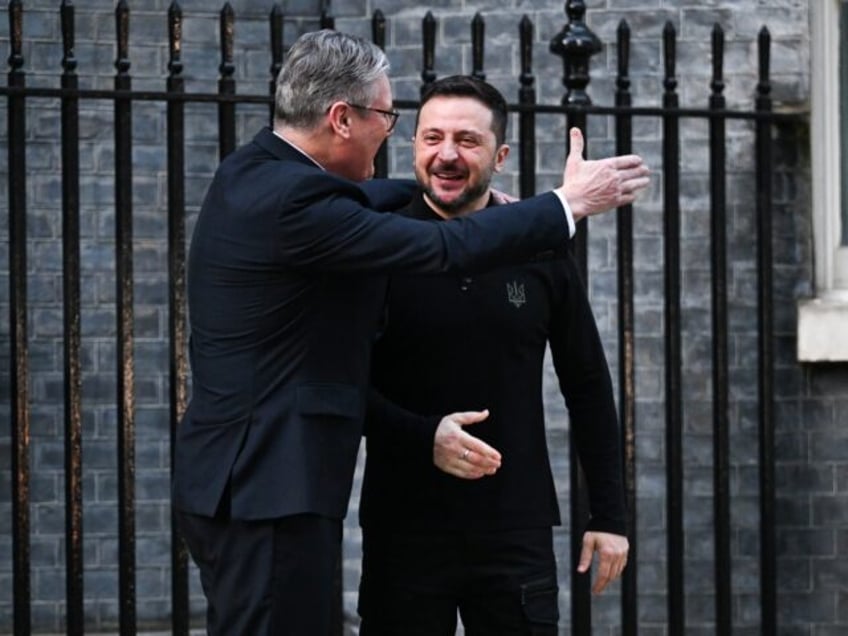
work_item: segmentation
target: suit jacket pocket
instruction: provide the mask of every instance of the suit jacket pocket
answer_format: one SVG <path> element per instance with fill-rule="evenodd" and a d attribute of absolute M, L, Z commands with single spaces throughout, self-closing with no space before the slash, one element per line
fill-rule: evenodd
<path fill-rule="evenodd" d="M 297 409 L 301 414 L 310 415 L 333 416 L 347 418 L 356 418 L 360 416 L 362 409 L 362 401 L 360 392 L 356 387 L 348 385 L 335 383 L 315 383 L 302 385 L 297 388 Z"/>

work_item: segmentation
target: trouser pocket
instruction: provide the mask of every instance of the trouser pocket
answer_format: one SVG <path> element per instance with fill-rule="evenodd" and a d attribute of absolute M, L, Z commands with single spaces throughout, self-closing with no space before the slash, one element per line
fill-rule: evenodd
<path fill-rule="evenodd" d="M 559 618 L 558 603 L 558 588 L 556 576 L 552 574 L 528 581 L 520 585 L 521 605 L 524 616 L 531 634 L 538 635 L 556 634 L 556 630 Z"/>

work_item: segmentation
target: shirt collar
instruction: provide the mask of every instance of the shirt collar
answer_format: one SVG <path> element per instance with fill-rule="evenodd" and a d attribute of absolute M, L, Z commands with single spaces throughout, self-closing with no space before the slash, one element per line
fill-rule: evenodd
<path fill-rule="evenodd" d="M 275 130 L 272 129 L 273 134 L 295 149 L 311 161 L 318 167 L 322 170 L 326 171 L 326 169 L 317 161 L 305 151 L 296 144 L 291 141 Z"/>

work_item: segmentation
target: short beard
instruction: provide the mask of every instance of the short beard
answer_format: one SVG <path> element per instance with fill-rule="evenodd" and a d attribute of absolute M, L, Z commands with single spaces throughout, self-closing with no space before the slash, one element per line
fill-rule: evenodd
<path fill-rule="evenodd" d="M 424 187 L 423 190 L 427 197 L 437 206 L 446 213 L 452 215 L 463 212 L 465 207 L 488 191 L 491 181 L 485 180 L 479 183 L 475 186 L 467 189 L 456 198 L 450 201 L 445 201 L 434 192 L 432 188 Z"/>

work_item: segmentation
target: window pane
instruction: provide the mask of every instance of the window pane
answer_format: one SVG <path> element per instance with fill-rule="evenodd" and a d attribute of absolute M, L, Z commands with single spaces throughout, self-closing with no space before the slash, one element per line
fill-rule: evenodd
<path fill-rule="evenodd" d="M 841 244 L 848 246 L 848 0 L 842 0 L 840 8 L 840 111 L 841 145 L 841 205 L 842 211 L 841 220 L 842 229 Z"/>

